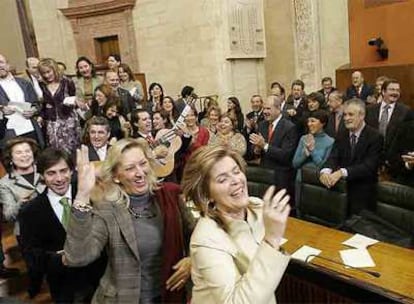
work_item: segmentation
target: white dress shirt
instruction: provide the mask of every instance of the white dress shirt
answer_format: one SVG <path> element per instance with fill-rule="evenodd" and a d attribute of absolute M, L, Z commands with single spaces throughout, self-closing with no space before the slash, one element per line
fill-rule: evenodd
<path fill-rule="evenodd" d="M 106 159 L 107 151 L 107 145 L 105 145 L 97 149 L 95 148 L 96 153 L 97 153 L 100 160 L 102 161 Z"/>
<path fill-rule="evenodd" d="M 35 76 L 31 75 L 30 76 L 32 80 L 33 86 L 37 95 L 37 96 L 39 99 L 43 99 L 43 92 L 40 87 L 38 79 Z"/>

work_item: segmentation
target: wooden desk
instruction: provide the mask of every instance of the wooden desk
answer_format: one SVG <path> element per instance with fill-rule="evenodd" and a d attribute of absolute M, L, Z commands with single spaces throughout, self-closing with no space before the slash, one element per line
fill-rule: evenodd
<path fill-rule="evenodd" d="M 414 303 L 414 250 L 404 248 L 381 242 L 369 247 L 369 251 L 376 265 L 375 267 L 366 269 L 378 272 L 382 275 L 378 279 L 363 272 L 332 263 L 315 257 L 310 264 L 292 260 L 289 266 L 285 277 L 277 292 L 278 303 L 319 302 L 374 302 L 393 302 Z M 340 244 L 353 235 L 351 234 L 293 218 L 289 218 L 286 236 L 288 241 L 283 247 L 288 253 L 292 253 L 303 245 L 307 245 L 322 250 L 320 256 L 326 257 L 341 262 L 339 251 L 350 247 Z"/>

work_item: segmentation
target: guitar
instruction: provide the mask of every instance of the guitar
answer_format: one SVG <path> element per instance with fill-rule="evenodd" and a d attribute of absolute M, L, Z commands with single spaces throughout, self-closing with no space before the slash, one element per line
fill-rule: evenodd
<path fill-rule="evenodd" d="M 175 129 L 162 129 L 158 131 L 158 132 L 155 138 L 155 143 L 150 145 L 153 150 L 157 146 L 161 144 L 168 146 L 168 153 L 166 157 L 158 159 L 156 159 L 154 169 L 156 176 L 160 178 L 165 177 L 169 175 L 173 172 L 175 164 L 174 158 L 176 153 L 180 148 L 182 144 L 181 138 L 175 134 Z"/>
<path fill-rule="evenodd" d="M 151 148 L 153 149 L 161 144 L 162 144 L 168 147 L 168 153 L 166 157 L 160 159 L 156 159 L 154 170 L 157 177 L 161 178 L 165 177 L 169 175 L 173 172 L 175 165 L 175 154 L 180 148 L 182 144 L 181 138 L 175 132 L 178 128 L 178 126 L 185 122 L 184 120 L 188 113 L 191 108 L 189 105 L 186 105 L 179 117 L 175 123 L 172 129 L 163 129 L 159 131 L 156 135 L 154 143 L 150 144 Z"/>

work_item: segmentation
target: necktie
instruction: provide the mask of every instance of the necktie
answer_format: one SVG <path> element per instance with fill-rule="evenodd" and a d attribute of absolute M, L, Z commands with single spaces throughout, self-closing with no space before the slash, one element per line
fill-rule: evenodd
<path fill-rule="evenodd" d="M 353 159 L 355 152 L 355 147 L 356 149 L 357 140 L 356 142 L 357 136 L 353 133 L 352 132 L 350 141 L 351 149 L 351 156 Z"/>
<path fill-rule="evenodd" d="M 145 138 L 150 146 L 151 147 L 152 147 L 154 143 L 154 139 L 153 138 L 149 133 Z"/>
<path fill-rule="evenodd" d="M 271 140 L 274 132 L 273 124 L 271 124 L 269 125 L 268 134 L 268 142 L 269 144 Z"/>
<path fill-rule="evenodd" d="M 387 129 L 389 113 L 388 111 L 390 107 L 391 106 L 387 105 L 383 108 L 383 111 L 382 111 L 379 123 L 379 130 L 380 134 L 382 134 L 385 138 L 386 133 L 386 129 Z"/>
<path fill-rule="evenodd" d="M 59 202 L 63 207 L 63 211 L 62 218 L 61 222 L 65 229 L 66 229 L 69 223 L 71 208 L 67 197 L 62 197 Z"/>

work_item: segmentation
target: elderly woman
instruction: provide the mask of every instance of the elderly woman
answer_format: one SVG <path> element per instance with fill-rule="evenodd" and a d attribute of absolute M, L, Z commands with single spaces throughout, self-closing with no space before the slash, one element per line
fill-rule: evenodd
<path fill-rule="evenodd" d="M 289 262 L 289 256 L 285 255 L 279 250 L 290 209 L 285 190 L 281 190 L 273 197 L 274 187 L 269 188 L 262 200 L 254 197 L 249 198 L 245 173 L 245 164 L 241 156 L 237 152 L 230 150 L 223 146 L 208 146 L 200 149 L 193 154 L 185 169 L 182 183 L 183 191 L 187 199 L 191 199 L 200 211 L 201 216 L 191 238 L 190 246 L 192 269 L 192 278 L 194 285 L 192 295 L 192 303 L 275 303 L 275 291 Z"/>
<path fill-rule="evenodd" d="M 211 136 L 209 141 L 209 145 L 223 145 L 236 151 L 242 156 L 246 153 L 246 149 L 247 145 L 246 141 L 243 135 L 235 130 L 236 121 L 232 119 L 228 113 L 226 113 L 221 115 L 219 120 L 218 127 L 218 131 L 215 135 Z"/>
<path fill-rule="evenodd" d="M 7 141 L 4 154 L 4 161 L 8 174 L 0 179 L 0 201 L 3 206 L 3 214 L 6 219 L 15 219 L 22 203 L 29 201 L 35 197 L 44 190 L 44 186 L 40 181 L 40 176 L 36 171 L 34 163 L 35 157 L 38 150 L 38 146 L 34 140 L 29 138 L 19 137 L 8 141 Z"/>
<path fill-rule="evenodd" d="M 29 138 L 19 137 L 7 141 L 3 157 L 8 174 L 0 179 L 0 202 L 2 205 L 3 213 L 0 217 L 4 216 L 6 220 L 16 220 L 19 211 L 22 205 L 31 200 L 44 191 L 45 185 L 41 183 L 40 176 L 37 172 L 34 164 L 36 155 L 38 150 L 38 146 L 34 140 Z M 32 296 L 39 291 L 41 281 L 35 281 L 34 275 L 29 268 L 29 274 L 31 278 L 29 292 Z M 0 245 L 0 277 L 9 274 L 8 269 L 3 267 L 4 255 Z M 15 232 L 17 238 L 20 244 L 20 233 L 18 224 L 16 221 Z"/>
<path fill-rule="evenodd" d="M 306 134 L 301 137 L 292 162 L 295 169 L 298 169 L 296 181 L 296 194 L 295 196 L 297 208 L 300 201 L 300 192 L 301 172 L 300 168 L 306 165 L 312 165 L 318 168 L 323 165 L 329 156 L 335 140 L 324 132 L 324 127 L 328 120 L 328 114 L 323 110 L 315 110 L 317 111 L 310 112 L 307 121 L 308 134 Z"/>
<path fill-rule="evenodd" d="M 123 139 L 114 144 L 110 149 L 107 157 L 100 170 L 99 176 L 95 177 L 94 167 L 89 163 L 87 148 L 83 146 L 77 155 L 78 182 L 78 192 L 74 201 L 74 212 L 68 227 L 64 259 L 67 265 L 76 267 L 89 264 L 97 258 L 102 250 L 106 249 L 108 256 L 108 265 L 93 298 L 93 303 L 165 303 L 169 302 L 180 303 L 184 296 L 184 286 L 190 275 L 190 259 L 185 257 L 186 243 L 191 232 L 192 222 L 180 197 L 179 186 L 171 183 L 158 184 L 153 171 L 153 160 L 145 139 Z"/>
<path fill-rule="evenodd" d="M 81 129 L 78 117 L 74 110 L 75 102 L 68 101 L 67 97 L 75 97 L 76 90 L 73 81 L 66 77 L 64 77 L 59 73 L 56 61 L 50 58 L 45 58 L 40 61 L 38 68 L 41 76 L 43 80 L 40 84 L 43 94 L 43 101 L 40 113 L 42 119 L 43 119 L 46 132 L 47 145 L 57 149 L 61 149 L 73 156 L 80 143 L 80 137 Z"/>

